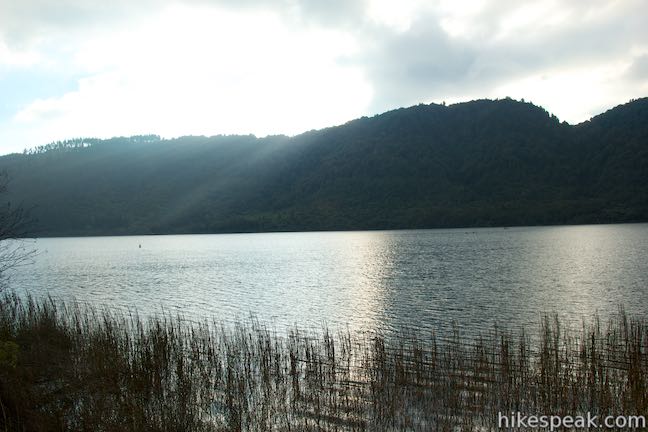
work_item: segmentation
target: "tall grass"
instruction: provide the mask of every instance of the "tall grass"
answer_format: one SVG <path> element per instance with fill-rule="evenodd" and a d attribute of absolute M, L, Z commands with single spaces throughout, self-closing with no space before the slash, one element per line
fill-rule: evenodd
<path fill-rule="evenodd" d="M 144 320 L 133 314 L 98 310 L 73 303 L 26 299 L 7 293 L 0 300 L 0 420 L 4 430 L 19 431 L 362 431 L 495 430 L 498 412 L 517 411 L 532 414 L 578 415 L 589 411 L 601 415 L 634 414 L 647 415 L 648 333 L 645 320 L 627 317 L 622 311 L 606 324 L 595 319 L 576 331 L 565 329 L 557 318 L 545 318 L 536 336 L 493 329 L 476 340 L 463 339 L 458 332 L 445 340 L 408 331 L 395 336 L 303 331 L 297 328 L 280 335 L 255 322 L 224 327 L 216 323 L 189 323 L 178 317 L 164 316 Z"/>

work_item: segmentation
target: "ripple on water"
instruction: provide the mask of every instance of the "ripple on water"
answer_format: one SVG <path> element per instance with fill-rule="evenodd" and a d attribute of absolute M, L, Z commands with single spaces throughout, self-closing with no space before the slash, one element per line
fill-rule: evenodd
<path fill-rule="evenodd" d="M 575 324 L 597 312 L 603 317 L 615 312 L 621 304 L 631 314 L 646 314 L 648 304 L 648 224 L 588 226 L 536 227 L 501 229 L 392 231 L 378 232 L 278 233 L 256 234 L 67 238 L 37 239 L 36 248 L 48 251 L 37 256 L 33 266 L 16 269 L 11 275 L 10 285 L 17 291 L 66 299 L 72 297 L 95 305 L 136 309 L 144 316 L 166 311 L 198 319 L 215 319 L 226 322 L 249 319 L 250 315 L 281 328 L 296 325 L 312 328 L 327 326 L 364 331 L 412 328 L 422 331 L 450 334 L 454 326 L 467 334 L 481 333 L 498 323 L 509 327 L 536 326 L 543 313 L 555 312 Z"/>

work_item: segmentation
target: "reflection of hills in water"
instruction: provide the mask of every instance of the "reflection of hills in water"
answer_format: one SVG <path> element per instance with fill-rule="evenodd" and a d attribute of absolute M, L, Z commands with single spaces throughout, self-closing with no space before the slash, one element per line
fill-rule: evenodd
<path fill-rule="evenodd" d="M 646 147 L 648 132 L 648 99 L 639 99 L 575 126 L 560 122 L 538 106 L 509 100 L 476 101 L 448 106 L 420 105 L 293 137 L 276 136 L 259 139 L 252 136 L 188 137 L 164 141 L 155 136 L 74 141 L 52 145 L 30 155 L 12 155 L 0 157 L 0 169 L 7 170 L 12 178 L 10 199 L 31 208 L 40 225 L 38 235 L 86 235 L 327 230 L 413 228 L 648 221 L 648 154 Z"/>
<path fill-rule="evenodd" d="M 333 329 L 392 331 L 406 327 L 428 334 L 434 331 L 440 337 L 451 335 L 453 321 L 465 337 L 491 331 L 496 323 L 507 328 L 537 328 L 542 313 L 556 312 L 564 322 L 578 329 L 582 315 L 589 318 L 597 312 L 605 319 L 622 304 L 632 314 L 646 314 L 648 302 L 648 224 L 629 224 L 502 229 L 381 231 L 113 237 L 37 239 L 36 247 L 49 253 L 37 255 L 35 265 L 18 269 L 10 277 L 14 289 L 66 299 L 73 298 L 99 305 L 135 307 L 144 315 L 159 313 L 162 308 L 172 313 L 179 312 L 191 319 L 210 317 L 223 321 L 247 320 L 250 314 L 281 331 L 295 324 L 318 331 L 324 323 Z"/>

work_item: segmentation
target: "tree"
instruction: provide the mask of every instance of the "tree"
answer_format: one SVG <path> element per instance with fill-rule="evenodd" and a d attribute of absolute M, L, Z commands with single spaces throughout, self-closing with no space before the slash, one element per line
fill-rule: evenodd
<path fill-rule="evenodd" d="M 0 290 L 4 287 L 6 272 L 11 269 L 30 263 L 36 251 L 31 247 L 26 239 L 31 221 L 25 208 L 13 206 L 9 201 L 7 203 L 0 206 Z M 9 178 L 6 172 L 0 172 L 0 195 L 6 193 L 9 182 Z"/>

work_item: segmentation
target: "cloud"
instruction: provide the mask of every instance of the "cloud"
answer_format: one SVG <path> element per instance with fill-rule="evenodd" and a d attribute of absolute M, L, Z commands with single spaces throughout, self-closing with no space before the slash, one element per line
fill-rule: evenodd
<path fill-rule="evenodd" d="M 341 27 L 355 25 L 363 19 L 366 1 L 362 0 L 331 0 L 327 1 L 311 0 L 112 0 L 108 3 L 104 0 L 59 0 L 55 2 L 47 0 L 28 0 L 12 1 L 8 0 L 0 2 L 0 37 L 8 46 L 24 48 L 54 35 L 89 32 L 108 29 L 128 23 L 137 22 L 140 18 L 154 15 L 159 11 L 171 6 L 208 7 L 227 8 L 240 11 L 263 10 L 282 15 L 296 23 L 324 25 L 328 27 Z"/>
<path fill-rule="evenodd" d="M 0 41 L 0 68 L 5 67 L 18 67 L 22 68 L 32 66 L 40 62 L 41 61 L 40 54 L 31 50 L 16 50 L 12 49 L 1 40 Z"/>
<path fill-rule="evenodd" d="M 410 105 L 418 101 L 443 94 L 455 83 L 465 80 L 476 58 L 477 54 L 470 45 L 460 41 L 454 41 L 437 25 L 423 21 L 418 21 L 407 32 L 378 33 L 369 38 L 371 42 L 363 49 L 357 62 L 364 66 L 367 71 L 369 80 L 373 85 L 376 93 L 373 105 L 375 111 L 379 111 L 397 106 Z"/>
<path fill-rule="evenodd" d="M 109 26 L 116 21 L 127 17 L 129 9 L 125 0 L 115 0 L 108 8 L 108 3 L 97 0 L 61 0 L 54 2 L 46 0 L 33 0 L 11 1 L 0 1 L 0 37 L 7 45 L 21 49 L 32 46 L 50 37 L 54 34 L 69 33 L 75 33 L 80 30 L 88 31 L 95 27 L 103 25 Z M 130 6 L 131 11 L 141 10 L 139 6 Z M 133 2 L 133 5 L 144 4 L 140 2 Z"/>
<path fill-rule="evenodd" d="M 603 85 L 612 77 L 621 78 L 623 65 L 631 61 L 638 45 L 648 48 L 648 31 L 643 21 L 648 7 L 640 1 L 615 2 L 611 1 L 574 2 L 537 1 L 532 3 L 508 2 L 477 2 L 465 0 L 463 6 L 469 6 L 464 10 L 447 5 L 428 9 L 416 19 L 406 31 L 387 31 L 380 29 L 368 37 L 357 61 L 365 68 L 368 79 L 374 86 L 373 110 L 377 112 L 397 106 L 406 106 L 421 102 L 486 97 L 505 97 L 499 91 L 526 86 L 524 91 L 515 91 L 522 97 L 531 98 L 539 93 L 535 90 L 541 81 L 557 85 L 553 100 L 541 99 L 573 121 L 579 120 L 571 104 L 584 103 L 577 98 L 583 95 L 582 86 L 571 87 L 566 85 L 580 72 L 584 74 L 582 82 L 590 83 L 589 93 L 597 94 L 609 104 L 622 102 L 629 92 L 616 86 L 617 96 Z"/>
<path fill-rule="evenodd" d="M 648 54 L 644 54 L 635 58 L 630 66 L 627 71 L 627 77 L 633 80 L 642 81 L 648 81 Z"/>
<path fill-rule="evenodd" d="M 318 29 L 302 32 L 297 39 L 275 14 L 260 11 L 243 15 L 211 8 L 172 7 L 134 29 L 127 29 L 87 41 L 75 53 L 74 62 L 89 74 L 79 81 L 78 88 L 57 97 L 36 100 L 23 108 L 12 119 L 13 128 L 40 129 L 44 142 L 74 136 L 109 136 L 156 133 L 169 137 L 188 134 L 253 133 L 260 135 L 284 133 L 292 134 L 340 123 L 363 114 L 372 93 L 358 68 L 338 63 L 338 58 L 354 52 L 353 41 L 343 33 Z"/>
<path fill-rule="evenodd" d="M 536 0 L 530 3 L 511 0 L 330 0 L 87 0 L 40 0 L 0 1 L 0 94 L 19 85 L 34 89 L 43 77 L 54 76 L 65 84 L 57 94 L 48 93 L 7 103 L 0 115 L 0 140 L 8 137 L 29 146 L 69 136 L 156 133 L 163 135 L 229 133 L 298 133 L 306 128 L 327 127 L 356 117 L 419 103 L 511 96 L 534 101 L 573 123 L 647 91 L 648 26 L 644 24 L 648 6 L 643 0 Z M 62 77 L 75 77 L 73 89 Z"/>

